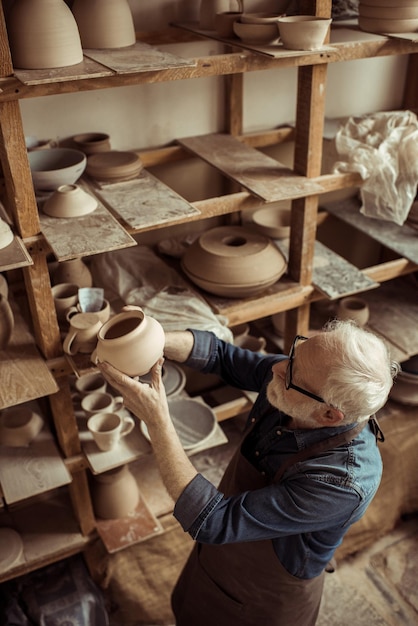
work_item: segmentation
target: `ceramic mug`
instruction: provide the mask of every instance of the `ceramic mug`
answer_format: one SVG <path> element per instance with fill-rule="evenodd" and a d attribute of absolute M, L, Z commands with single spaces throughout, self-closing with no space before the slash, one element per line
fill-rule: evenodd
<path fill-rule="evenodd" d="M 110 412 L 100 412 L 88 418 L 87 426 L 95 441 L 99 449 L 103 451 L 108 451 L 113 449 L 119 443 L 120 439 L 129 434 L 133 429 L 135 425 L 134 419 L 129 416 L 122 416 L 116 413 Z"/>
<path fill-rule="evenodd" d="M 102 392 L 106 392 L 107 386 L 107 382 L 104 378 L 100 372 L 90 372 L 80 376 L 75 382 L 75 386 L 76 390 L 81 398 L 93 393 Z"/>
<path fill-rule="evenodd" d="M 88 417 L 105 412 L 111 412 L 116 413 L 123 408 L 123 400 L 122 396 L 113 396 L 109 393 L 105 392 L 96 392 L 85 395 L 81 402 L 81 407 Z"/>
<path fill-rule="evenodd" d="M 76 305 L 78 301 L 78 285 L 71 283 L 58 283 L 52 287 L 52 291 L 56 312 L 59 320 L 65 320 L 67 312 L 71 307 Z"/>
<path fill-rule="evenodd" d="M 64 340 L 63 345 L 64 352 L 70 355 L 74 355 L 79 352 L 84 353 L 91 353 L 95 349 L 97 342 L 97 334 L 102 325 L 99 316 L 95 313 L 88 312 L 84 313 L 75 313 L 70 319 L 70 328 Z"/>
<path fill-rule="evenodd" d="M 5 410 L 0 416 L 0 443 L 6 446 L 15 447 L 28 446 L 33 439 L 37 436 L 42 428 L 44 422 L 41 416 L 30 408 L 17 406 Z"/>
<path fill-rule="evenodd" d="M 108 300 L 103 300 L 102 306 L 99 310 L 95 311 L 88 311 L 90 312 L 94 312 L 99 318 L 103 325 L 110 317 L 110 304 Z M 82 312 L 79 302 L 76 306 L 72 306 L 71 308 L 67 310 L 66 317 L 67 321 L 70 322 L 72 317 L 77 313 L 81 313 Z"/>

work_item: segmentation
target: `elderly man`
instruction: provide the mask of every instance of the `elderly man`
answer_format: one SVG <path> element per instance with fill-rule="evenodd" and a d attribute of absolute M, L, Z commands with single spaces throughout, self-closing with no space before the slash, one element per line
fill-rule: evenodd
<path fill-rule="evenodd" d="M 164 484 L 175 502 L 174 514 L 182 527 L 197 541 L 173 593 L 172 604 L 177 626 L 309 626 L 315 624 L 322 594 L 324 570 L 351 525 L 363 515 L 376 492 L 381 478 L 382 464 L 376 441 L 379 430 L 373 416 L 385 403 L 399 366 L 392 361 L 383 342 L 373 334 L 348 322 L 335 320 L 311 338 L 296 336 L 288 356 L 254 353 L 219 340 L 214 334 L 196 330 L 166 333 L 165 357 L 204 372 L 217 374 L 229 385 L 258 393 L 239 447 L 232 459 L 218 488 L 198 474 L 183 450 L 171 421 L 161 374 L 163 360 L 154 366 L 150 385 L 133 380 L 104 363 L 99 366 L 106 378 L 123 395 L 126 407 L 146 423 Z"/>

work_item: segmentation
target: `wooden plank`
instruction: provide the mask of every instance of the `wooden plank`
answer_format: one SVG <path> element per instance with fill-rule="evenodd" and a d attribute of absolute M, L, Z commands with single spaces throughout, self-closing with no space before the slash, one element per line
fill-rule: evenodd
<path fill-rule="evenodd" d="M 401 226 L 389 221 L 371 218 L 363 215 L 360 212 L 361 203 L 357 198 L 352 197 L 342 201 L 320 205 L 326 210 L 374 239 L 385 246 L 407 259 L 416 264 L 418 263 L 418 235 L 417 231 L 406 224 Z"/>
<path fill-rule="evenodd" d="M 0 446 L 0 480 L 5 500 L 9 505 L 52 490 L 70 483 L 72 478 L 61 457 L 52 435 L 45 424 L 43 429 L 27 447 L 20 447 Z"/>
<path fill-rule="evenodd" d="M 135 72 L 145 72 L 161 70 L 172 68 L 187 67 L 193 67 L 197 64 L 195 60 L 182 58 L 168 52 L 162 51 L 148 44 L 141 42 L 137 42 L 132 46 L 122 48 L 109 50 L 103 49 L 88 49 L 84 50 L 84 55 L 98 62 L 102 65 L 108 67 L 119 74 Z"/>
<path fill-rule="evenodd" d="M 98 185 L 92 182 L 91 188 L 95 195 L 127 224 L 133 229 L 149 228 L 170 222 L 174 223 L 179 220 L 183 220 L 188 217 L 196 217 L 201 215 L 200 211 L 174 191 L 147 171 L 143 169 L 138 178 L 128 181 L 118 183 Z"/>
<path fill-rule="evenodd" d="M 362 297 L 368 303 L 370 310 L 369 326 L 374 329 L 404 353 L 404 360 L 418 353 L 418 297 L 411 297 L 413 286 L 407 276 L 381 285 L 379 289 L 364 293 Z"/>
<path fill-rule="evenodd" d="M 0 351 L 1 384 L 0 389 L 0 408 L 5 408 L 58 392 L 58 386 L 45 361 L 40 355 L 33 338 L 15 302 L 10 298 L 8 298 L 13 310 L 15 327 L 11 339 L 6 349 Z"/>
<path fill-rule="evenodd" d="M 91 78 L 105 77 L 115 75 L 112 70 L 96 62 L 85 55 L 81 63 L 70 66 L 58 68 L 38 69 L 31 70 L 21 69 L 14 69 L 14 75 L 25 85 L 33 85 L 52 84 L 72 80 L 76 81 Z"/>
<path fill-rule="evenodd" d="M 304 176 L 299 176 L 290 169 L 274 159 L 243 143 L 230 135 L 214 133 L 200 136 L 177 139 L 178 143 L 210 164 L 255 195 L 268 202 L 320 193 L 324 191 L 320 183 L 311 181 Z"/>
<path fill-rule="evenodd" d="M 379 283 L 370 278 L 357 268 L 335 252 L 329 249 L 319 241 L 315 241 L 312 282 L 316 289 L 326 297 L 332 300 L 379 287 Z M 286 258 L 288 257 L 288 240 L 275 240 L 274 243 Z"/>
<path fill-rule="evenodd" d="M 12 242 L 5 248 L 0 249 L 0 271 L 6 271 L 11 269 L 15 269 L 33 264 L 33 260 L 28 253 L 26 248 L 21 238 L 17 236 L 15 236 Z"/>
<path fill-rule="evenodd" d="M 111 554 L 146 540 L 151 537 L 162 533 L 163 529 L 162 525 L 151 511 L 147 503 L 140 492 L 140 500 L 135 510 L 130 515 L 123 518 L 105 520 L 97 519 L 97 531 L 103 542 L 107 550 Z"/>
<path fill-rule="evenodd" d="M 136 242 L 126 231 L 99 200 L 98 207 L 91 213 L 84 216 L 73 218 L 55 218 L 42 213 L 40 215 L 41 228 L 44 236 L 56 257 L 60 261 L 80 256 L 87 256 L 113 250 L 134 246 Z"/>

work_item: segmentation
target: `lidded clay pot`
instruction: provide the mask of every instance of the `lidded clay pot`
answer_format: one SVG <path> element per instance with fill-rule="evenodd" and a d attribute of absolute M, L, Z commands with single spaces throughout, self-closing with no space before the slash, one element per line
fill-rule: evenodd
<path fill-rule="evenodd" d="M 165 339 L 164 330 L 158 321 L 146 315 L 140 307 L 133 306 L 110 318 L 100 329 L 97 335 L 97 346 L 92 356 L 93 363 L 106 361 L 129 376 L 141 376 L 149 372 L 153 366 L 163 354 Z"/>
<path fill-rule="evenodd" d="M 96 515 L 103 519 L 114 519 L 126 517 L 135 510 L 139 502 L 139 490 L 135 479 L 127 465 L 125 465 L 104 473 L 94 476 L 94 482 L 92 492 L 93 507 Z"/>
<path fill-rule="evenodd" d="M 83 48 L 109 49 L 127 47 L 135 44 L 136 37 L 132 13 L 129 5 L 128 0 L 75 0 L 72 8 L 79 30 Z"/>
<path fill-rule="evenodd" d="M 79 32 L 73 14 L 64 0 L 15 0 L 9 12 L 7 23 L 12 58 L 14 67 L 26 69 L 41 69 L 65 67 L 77 64 L 82 62 L 83 56 Z"/>

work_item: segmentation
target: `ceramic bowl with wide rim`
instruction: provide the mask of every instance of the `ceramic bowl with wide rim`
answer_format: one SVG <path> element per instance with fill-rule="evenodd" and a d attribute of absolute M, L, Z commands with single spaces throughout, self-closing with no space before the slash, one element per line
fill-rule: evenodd
<path fill-rule="evenodd" d="M 247 286 L 266 283 L 271 279 L 276 280 L 286 269 L 286 260 L 269 238 L 243 226 L 218 226 L 207 231 L 198 237 L 191 246 L 187 249 L 182 258 L 182 267 L 187 274 L 214 283 L 237 286 L 242 285 Z"/>
<path fill-rule="evenodd" d="M 94 211 L 98 205 L 98 201 L 81 187 L 75 183 L 71 185 L 62 185 L 47 198 L 43 205 L 42 209 L 44 213 L 50 216 L 58 218 L 72 218 L 86 215 Z"/>
<path fill-rule="evenodd" d="M 274 284 L 280 277 L 280 276 L 272 278 L 263 283 L 258 283 L 250 285 L 239 285 L 219 283 L 213 283 L 202 278 L 190 275 L 185 271 L 186 274 L 193 283 L 208 293 L 226 298 L 249 298 L 255 296 Z"/>
<path fill-rule="evenodd" d="M 191 451 L 207 442 L 214 433 L 217 427 L 217 420 L 213 411 L 209 405 L 193 398 L 178 396 L 168 400 L 168 404 L 171 418 L 184 450 Z M 141 421 L 141 430 L 145 437 L 150 440 L 147 427 L 145 423 Z"/>
<path fill-rule="evenodd" d="M 286 238 L 290 236 L 290 230 L 291 214 L 290 203 L 285 201 L 280 205 L 273 207 L 266 207 L 259 209 L 252 214 L 252 221 L 259 232 L 269 237 L 278 239 L 282 238 Z"/>
<path fill-rule="evenodd" d="M 81 151 L 69 148 L 51 148 L 43 150 L 35 150 L 28 153 L 28 157 L 34 186 L 36 190 L 56 190 L 60 185 L 74 184 L 82 175 L 86 167 L 86 155 Z"/>
<path fill-rule="evenodd" d="M 244 23 L 238 20 L 234 22 L 233 27 L 235 35 L 239 37 L 244 43 L 258 45 L 268 45 L 279 39 L 279 33 L 277 25 L 277 22 L 271 23 Z"/>
<path fill-rule="evenodd" d="M 313 50 L 320 49 L 323 45 L 327 35 L 332 20 L 328 18 L 324 18 L 307 15 L 297 15 L 295 16 L 288 16 L 280 17 L 277 22 L 281 40 L 285 49 L 296 50 Z"/>

